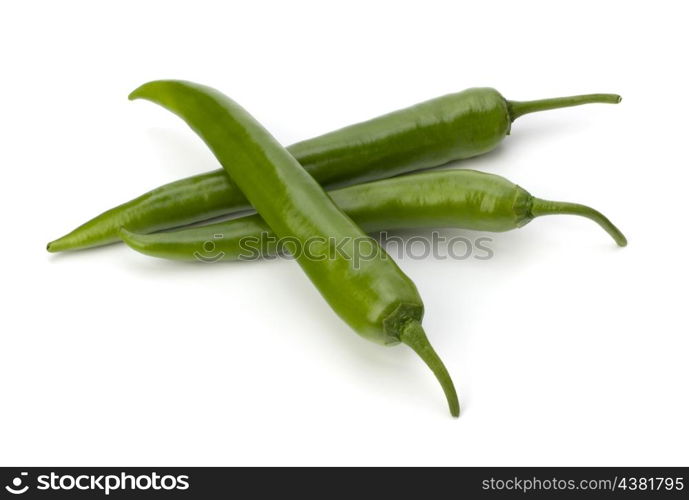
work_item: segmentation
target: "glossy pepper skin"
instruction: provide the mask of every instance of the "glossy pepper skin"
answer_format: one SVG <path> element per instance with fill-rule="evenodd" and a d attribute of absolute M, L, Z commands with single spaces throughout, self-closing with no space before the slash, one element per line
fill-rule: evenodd
<path fill-rule="evenodd" d="M 437 98 L 292 145 L 287 149 L 314 178 L 326 188 L 360 183 L 436 166 L 482 154 L 494 149 L 509 132 L 513 121 L 523 114 L 590 103 L 618 103 L 621 97 L 611 94 L 595 94 L 522 102 L 508 101 L 496 90 L 489 88 L 473 88 Z M 101 214 L 62 237 L 48 244 L 48 251 L 55 252 L 99 246 L 118 241 L 118 232 L 121 227 L 137 232 L 151 232 L 196 222 L 250 208 L 250 204 L 224 170 L 220 169 L 166 184 Z"/>
<path fill-rule="evenodd" d="M 155 81 L 143 85 L 130 94 L 130 99 L 143 98 L 156 103 L 181 117 L 204 140 L 233 180 L 277 236 L 294 238 L 305 248 L 309 241 L 309 254 L 302 253 L 296 260 L 335 312 L 356 331 L 369 340 L 386 345 L 405 343 L 414 349 L 433 371 L 445 392 L 452 416 L 459 415 L 459 405 L 453 383 L 444 365 L 432 348 L 421 326 L 423 304 L 414 284 L 373 240 L 336 206 L 315 179 L 250 115 L 232 100 L 215 90 L 195 83 L 179 81 Z M 361 244 L 367 247 L 369 259 L 350 258 Z M 332 252 L 332 243 L 341 244 L 342 252 Z"/>
<path fill-rule="evenodd" d="M 496 232 L 509 231 L 526 225 L 537 216 L 559 214 L 572 214 L 586 217 L 598 223 L 621 247 L 626 245 L 626 238 L 606 217 L 596 210 L 579 204 L 549 201 L 536 198 L 517 185 L 498 175 L 469 170 L 447 170 L 414 174 L 342 188 L 329 193 L 333 201 L 366 232 L 403 228 L 434 228 L 449 227 Z M 277 238 L 260 216 L 256 214 L 222 222 L 168 232 L 148 234 L 133 233 L 123 229 L 121 237 L 126 244 L 143 254 L 175 260 L 194 260 L 206 262 L 245 260 L 274 256 L 279 253 Z"/>

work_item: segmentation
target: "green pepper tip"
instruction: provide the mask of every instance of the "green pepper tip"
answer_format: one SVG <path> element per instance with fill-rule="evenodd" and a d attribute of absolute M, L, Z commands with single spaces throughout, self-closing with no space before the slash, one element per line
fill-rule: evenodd
<path fill-rule="evenodd" d="M 138 94 L 138 93 L 142 87 L 142 85 L 131 92 L 130 93 L 128 96 L 128 100 L 132 101 L 140 97 Z"/>
<path fill-rule="evenodd" d="M 533 198 L 531 209 L 531 213 L 534 217 L 538 217 L 548 215 L 557 215 L 564 214 L 575 215 L 587 218 L 595 222 L 612 237 L 616 244 L 620 247 L 625 247 L 627 244 L 627 239 L 621 231 L 604 215 L 600 212 L 588 206 L 576 203 L 564 202 L 545 200 L 538 198 Z"/>
<path fill-rule="evenodd" d="M 64 243 L 63 244 L 64 237 L 50 242 L 46 244 L 46 250 L 51 253 L 56 253 L 65 250 Z M 69 247 L 66 248 L 69 249 Z"/>
<path fill-rule="evenodd" d="M 582 95 L 543 99 L 530 101 L 507 101 L 508 113 L 512 122 L 523 115 L 531 113 L 557 109 L 595 103 L 614 104 L 618 104 L 622 99 L 620 95 L 616 94 L 588 94 Z"/>
<path fill-rule="evenodd" d="M 417 321 L 410 321 L 405 325 L 400 334 L 400 341 L 413 349 L 422 359 L 431 370 L 439 382 L 446 397 L 450 412 L 453 417 L 459 417 L 460 411 L 460 407 L 458 397 L 452 379 L 442 361 L 433 348 L 428 340 L 421 324 Z"/>
<path fill-rule="evenodd" d="M 158 82 L 160 81 L 153 81 L 142 84 L 135 89 L 128 95 L 128 99 L 130 100 L 134 100 L 140 98 L 145 98 L 145 89 L 152 85 L 153 84 Z"/>

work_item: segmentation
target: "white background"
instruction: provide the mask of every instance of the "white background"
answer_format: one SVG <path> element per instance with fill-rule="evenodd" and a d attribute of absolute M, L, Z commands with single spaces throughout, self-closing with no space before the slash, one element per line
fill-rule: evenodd
<path fill-rule="evenodd" d="M 687 284 L 687 119 L 689 115 L 686 16 L 682 2 L 491 2 L 355 2 L 328 2 L 5 2 L 0 9 L 1 92 L 0 131 L 2 266 L 0 464 L 9 465 L 687 465 L 689 454 Z M 629 237 L 629 247 L 620 250 L 590 221 L 569 217 L 541 219 L 518 231 L 492 236 L 493 260 L 402 260 L 399 264 L 417 284 L 426 305 L 425 328 L 457 382 L 463 410 L 458 421 L 449 417 L 438 383 L 407 347 L 383 348 L 357 337 L 330 310 L 293 261 L 240 264 L 183 264 L 147 258 L 120 245 L 68 255 L 48 255 L 44 245 L 95 214 L 160 184 L 218 167 L 204 145 L 178 118 L 146 102 L 127 102 L 127 93 L 143 82 L 161 78 L 186 78 L 219 88 L 246 107 L 285 145 L 436 96 L 474 86 L 494 86 L 508 98 L 520 100 L 593 92 L 617 92 L 625 98 L 619 106 L 594 105 L 523 117 L 496 152 L 460 164 L 503 175 L 539 196 L 588 203 L 608 214 Z"/>

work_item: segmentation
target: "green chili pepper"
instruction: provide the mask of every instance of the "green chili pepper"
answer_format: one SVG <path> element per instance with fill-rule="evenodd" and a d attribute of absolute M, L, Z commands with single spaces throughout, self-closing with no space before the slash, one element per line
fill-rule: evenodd
<path fill-rule="evenodd" d="M 449 227 L 496 232 L 506 231 L 522 227 L 538 216 L 557 214 L 573 214 L 589 218 L 597 223 L 621 246 L 626 246 L 626 238 L 603 214 L 587 206 L 571 203 L 549 201 L 535 198 L 522 188 L 497 175 L 469 170 L 448 170 L 407 175 L 334 190 L 329 193 L 333 201 L 365 231 L 369 233 L 386 229 L 433 227 Z M 229 261 L 275 256 L 280 252 L 277 238 L 260 216 L 256 214 L 227 221 L 168 232 L 149 234 L 134 233 L 122 228 L 121 239 L 136 251 L 152 256 L 176 260 Z"/>
<path fill-rule="evenodd" d="M 621 97 L 610 94 L 595 94 L 522 102 L 505 100 L 496 90 L 489 88 L 474 88 L 434 99 L 290 146 L 288 150 L 317 181 L 327 188 L 355 184 L 437 166 L 456 160 L 476 156 L 494 149 L 509 132 L 513 121 L 523 114 L 590 103 L 618 103 Z M 121 227 L 144 233 L 180 226 L 251 208 L 246 199 L 224 170 L 220 169 L 164 185 L 103 213 L 47 246 L 48 251 L 55 252 L 99 246 L 118 241 L 118 232 Z"/>
<path fill-rule="evenodd" d="M 131 93 L 130 99 L 142 98 L 152 101 L 177 114 L 205 141 L 229 175 L 278 237 L 291 237 L 302 245 L 309 243 L 310 254 L 301 254 L 296 260 L 336 313 L 364 338 L 386 345 L 406 343 L 418 354 L 435 374 L 445 393 L 452 416 L 459 416 L 459 404 L 453 383 L 444 365 L 431 346 L 422 328 L 423 304 L 413 283 L 382 250 L 375 240 L 369 237 L 337 207 L 313 177 L 252 117 L 235 102 L 213 89 L 189 82 L 173 81 L 148 82 Z M 363 243 L 370 252 L 367 259 L 356 260 L 351 258 Z M 337 245 L 341 252 L 332 253 L 332 244 Z"/>

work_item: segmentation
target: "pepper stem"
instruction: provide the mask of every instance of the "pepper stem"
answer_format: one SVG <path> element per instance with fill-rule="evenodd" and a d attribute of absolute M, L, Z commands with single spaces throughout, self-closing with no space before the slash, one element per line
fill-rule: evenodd
<path fill-rule="evenodd" d="M 616 104 L 621 101 L 621 97 L 616 94 L 589 94 L 587 95 L 582 95 L 527 101 L 507 101 L 508 111 L 512 122 L 521 116 L 530 113 L 580 105 L 594 103 L 603 103 Z"/>
<path fill-rule="evenodd" d="M 531 212 L 534 217 L 549 215 L 567 214 L 585 217 L 595 222 L 611 236 L 620 247 L 627 246 L 627 239 L 623 234 L 608 218 L 598 211 L 590 207 L 580 204 L 545 200 L 537 198 L 533 198 Z"/>
<path fill-rule="evenodd" d="M 410 321 L 404 327 L 400 335 L 401 342 L 412 348 L 422 359 L 431 370 L 439 381 L 447 399 L 452 417 L 458 417 L 460 410 L 457 394 L 450 376 L 446 368 L 428 340 L 421 324 L 417 321 Z"/>

